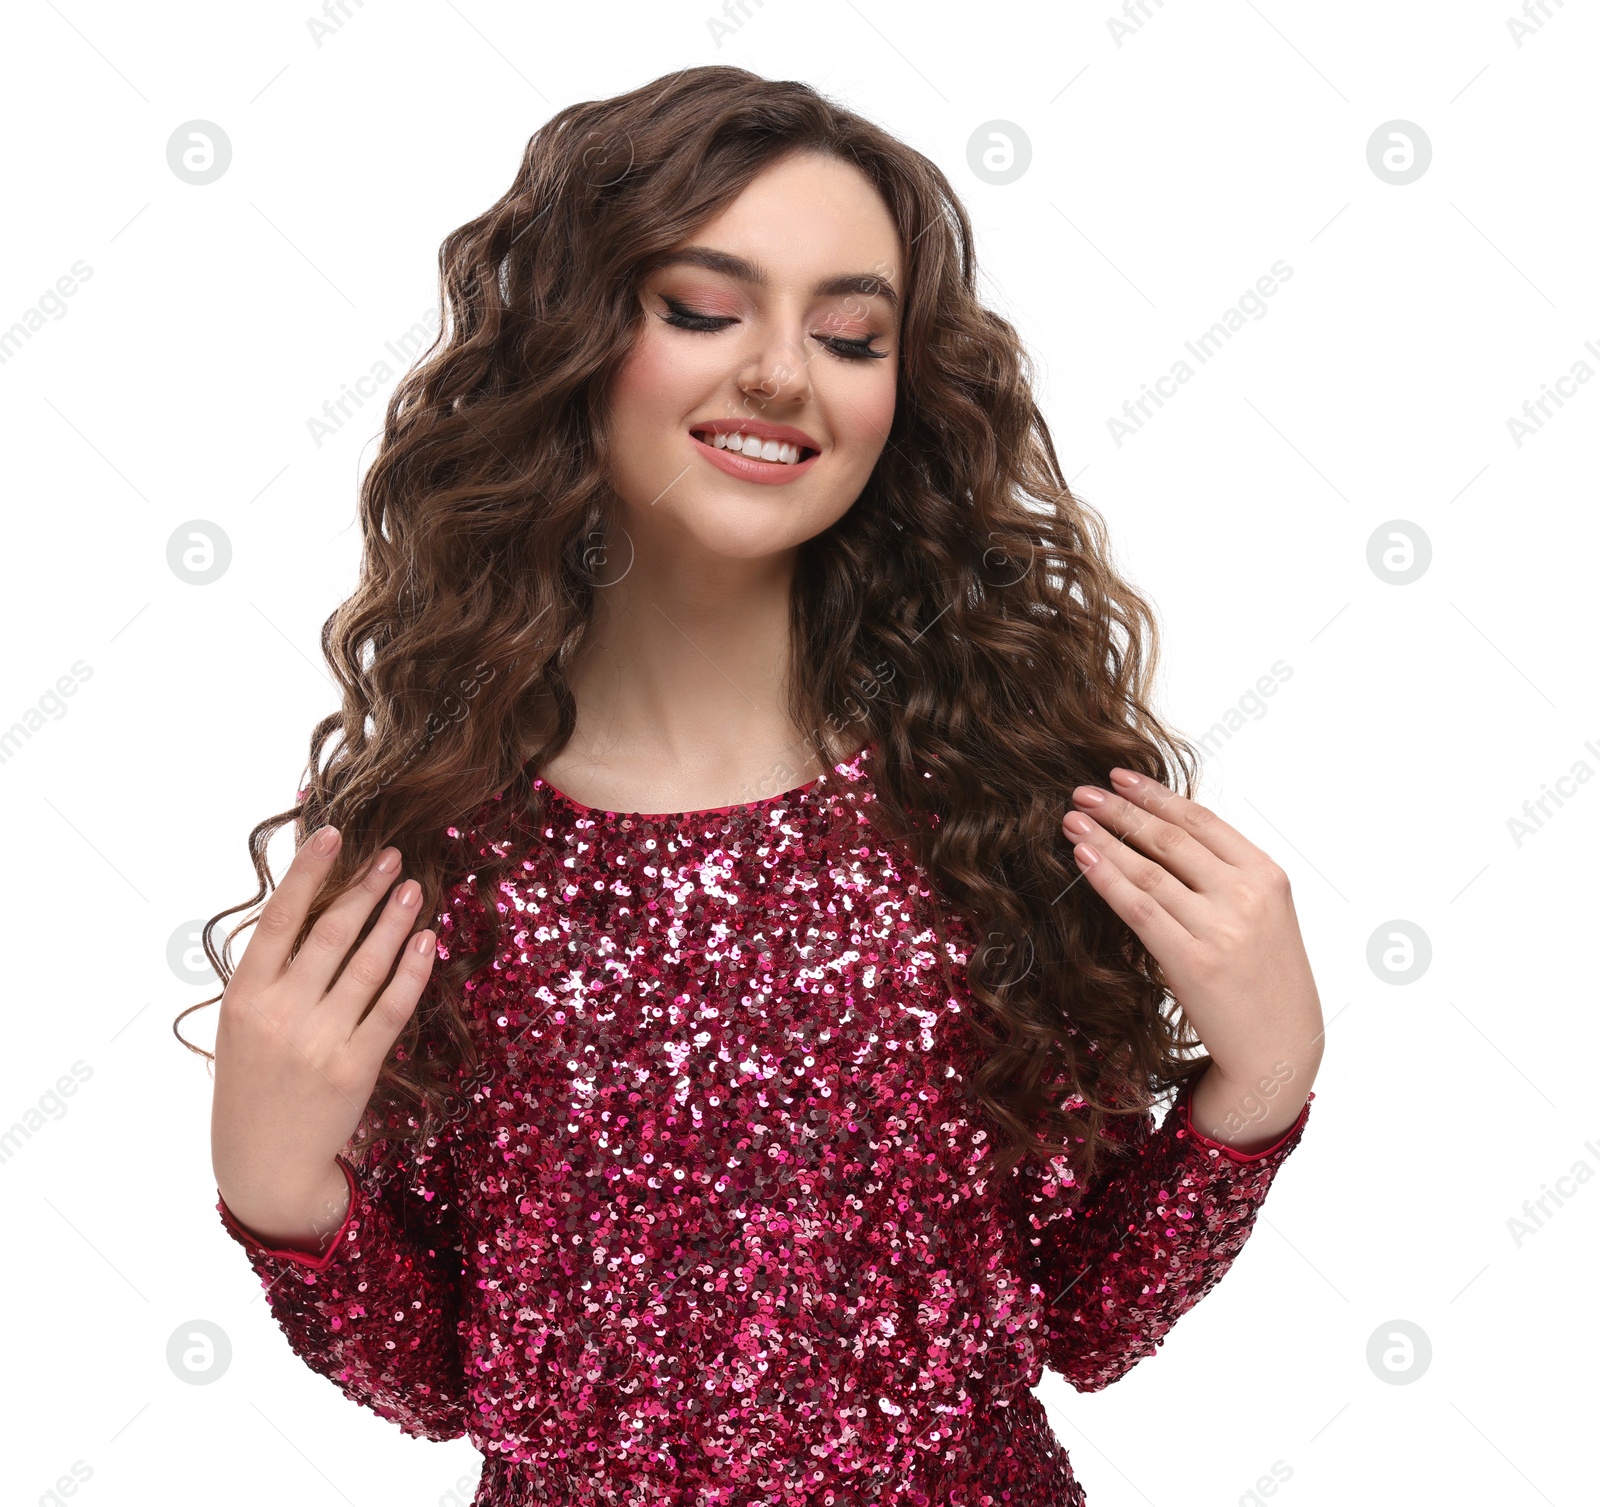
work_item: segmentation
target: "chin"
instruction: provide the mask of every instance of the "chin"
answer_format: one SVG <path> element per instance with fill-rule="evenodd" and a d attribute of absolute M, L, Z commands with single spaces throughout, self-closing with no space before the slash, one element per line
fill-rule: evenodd
<path fill-rule="evenodd" d="M 665 515 L 662 504 L 632 511 L 648 530 L 652 513 L 657 527 L 664 523 L 692 539 L 708 553 L 732 559 L 756 559 L 789 550 L 822 532 L 849 509 L 850 502 L 820 504 L 814 496 L 803 499 L 792 488 L 768 488 L 743 487 L 737 495 L 707 491 L 678 498 L 678 505 Z"/>
<path fill-rule="evenodd" d="M 763 519 L 749 514 L 731 518 L 722 510 L 712 510 L 706 514 L 680 520 L 683 528 L 709 554 L 731 559 L 758 559 L 782 553 L 797 546 L 810 536 L 808 531 L 795 529 L 793 518 L 786 520 Z"/>

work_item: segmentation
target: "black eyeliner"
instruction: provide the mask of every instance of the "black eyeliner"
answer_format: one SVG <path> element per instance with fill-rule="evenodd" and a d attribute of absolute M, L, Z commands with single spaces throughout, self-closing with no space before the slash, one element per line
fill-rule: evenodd
<path fill-rule="evenodd" d="M 670 312 L 660 316 L 664 321 L 677 327 L 703 332 L 712 332 L 733 321 L 733 317 L 706 315 L 689 309 L 668 295 L 658 294 Z M 845 359 L 885 359 L 891 353 L 872 349 L 870 342 L 878 337 L 874 335 L 857 340 L 840 337 L 813 337 L 823 344 L 832 347 Z"/>

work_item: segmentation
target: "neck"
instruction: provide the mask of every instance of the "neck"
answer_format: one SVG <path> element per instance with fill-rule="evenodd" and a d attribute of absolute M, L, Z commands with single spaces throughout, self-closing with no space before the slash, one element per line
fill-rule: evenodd
<path fill-rule="evenodd" d="M 687 541 L 656 536 L 631 552 L 625 535 L 596 574 L 609 583 L 597 589 L 591 629 L 569 676 L 578 708 L 573 738 L 545 768 L 548 777 L 579 800 L 583 790 L 652 792 L 666 810 L 675 798 L 687 807 L 714 793 L 739 790 L 767 794 L 802 783 L 823 771 L 787 711 L 787 686 L 791 663 L 789 612 L 796 552 L 746 559 L 707 554 Z M 836 759 L 853 751 L 840 746 Z"/>

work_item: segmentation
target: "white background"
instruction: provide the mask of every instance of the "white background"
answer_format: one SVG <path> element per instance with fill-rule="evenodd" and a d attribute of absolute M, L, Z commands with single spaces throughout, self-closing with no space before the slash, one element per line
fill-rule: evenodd
<path fill-rule="evenodd" d="M 1042 1393 L 1094 1507 L 1226 1507 L 1282 1462 L 1275 1500 L 1292 1506 L 1593 1502 L 1596 1178 L 1517 1243 L 1507 1222 L 1578 1162 L 1600 1171 L 1591 1023 L 1600 718 L 1590 646 L 1600 383 L 1587 383 L 1519 446 L 1506 422 L 1597 345 L 1594 82 L 1600 17 L 1573 0 L 1516 41 L 1507 4 L 1170 0 L 1117 42 L 1106 3 L 931 8 L 901 0 L 769 0 L 718 42 L 710 2 L 551 7 L 476 0 L 370 1 L 317 45 L 304 7 L 21 0 L 6 9 L 0 331 L 82 261 L 92 274 L 0 367 L 7 557 L 0 729 L 23 723 L 0 766 L 9 974 L 0 1128 L 42 1112 L 0 1165 L 10 1380 L 4 1500 L 34 1504 L 77 1464 L 84 1503 L 466 1504 L 479 1466 L 469 1442 L 419 1443 L 347 1400 L 293 1357 L 213 1207 L 207 1070 L 171 1034 L 177 1011 L 215 991 L 169 965 L 171 942 L 253 891 L 245 834 L 291 802 L 313 722 L 336 706 L 317 632 L 356 578 L 355 496 L 388 388 L 320 446 L 306 423 L 434 304 L 438 243 L 504 191 L 528 137 L 554 110 L 707 61 L 803 80 L 878 121 L 942 165 L 976 222 L 986 298 L 1022 331 L 1066 474 L 1111 524 L 1119 564 L 1161 612 L 1163 714 L 1198 740 L 1281 661 L 1293 672 L 1212 750 L 1201 795 L 1288 868 L 1331 1029 L 1310 1123 L 1232 1273 L 1122 1382 L 1086 1397 L 1047 1377 Z M 1195 378 L 1119 446 L 1106 424 L 1279 259 L 1293 276 Z M 187 1386 L 166 1365 L 168 1337 L 197 1317 L 222 1326 L 235 1353 L 219 1383 Z M 179 181 L 165 157 L 172 132 L 195 118 L 223 127 L 233 163 L 207 187 Z M 1395 118 L 1421 126 L 1434 151 L 1427 173 L 1399 187 L 1368 167 L 1368 137 Z M 1368 1367 L 1369 1338 L 1396 1319 L 1421 1327 L 1433 1349 L 1426 1373 L 1397 1386 Z M 191 519 L 227 534 L 231 567 L 202 588 L 168 566 L 169 539 Z M 998 187 L 968 167 L 968 139 L 999 119 L 1032 143 L 1028 171 Z M 1406 985 L 1369 966 L 1369 940 L 1400 924 L 1429 939 L 1431 965 Z M 1381 525 L 1431 544 L 1429 569 L 1402 586 L 1368 564 Z M 1581 776 L 1520 841 L 1507 822 L 1581 764 Z M 209 1046 L 215 1009 L 184 1025 Z"/>

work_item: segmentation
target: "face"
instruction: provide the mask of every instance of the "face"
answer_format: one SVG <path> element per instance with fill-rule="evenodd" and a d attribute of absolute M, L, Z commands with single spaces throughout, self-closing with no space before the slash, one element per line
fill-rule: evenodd
<path fill-rule="evenodd" d="M 858 168 L 807 152 L 767 167 L 731 204 L 684 239 L 672 254 L 686 258 L 653 268 L 642 282 L 643 326 L 611 393 L 610 471 L 636 552 L 657 544 L 678 555 L 686 545 L 729 559 L 754 559 L 787 551 L 828 528 L 854 504 L 882 451 L 894 412 L 902 270 L 896 230 L 882 199 Z"/>

